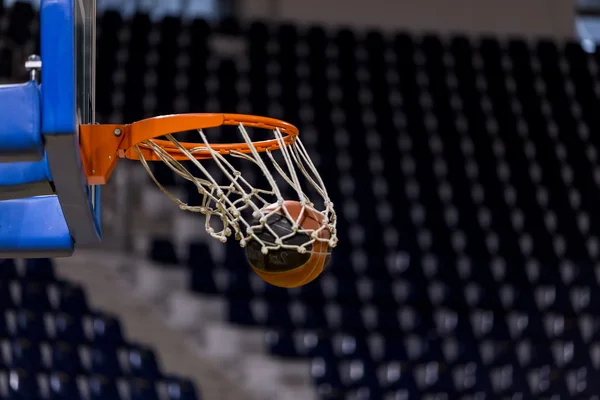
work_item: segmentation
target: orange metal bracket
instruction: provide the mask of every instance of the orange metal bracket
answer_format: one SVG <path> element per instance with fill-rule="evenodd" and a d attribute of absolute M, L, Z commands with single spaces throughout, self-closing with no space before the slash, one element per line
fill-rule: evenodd
<path fill-rule="evenodd" d="M 293 143 L 299 132 L 295 126 L 283 121 L 266 117 L 237 114 L 205 114 L 185 114 L 169 115 L 150 118 L 130 124 L 106 124 L 80 125 L 80 147 L 83 165 L 89 185 L 101 185 L 107 183 L 117 163 L 119 158 L 139 159 L 138 154 L 132 148 L 138 145 L 144 159 L 148 161 L 162 161 L 149 147 L 145 146 L 143 142 L 150 140 L 164 149 L 177 160 L 187 160 L 187 156 L 169 140 L 159 140 L 155 138 L 174 133 L 216 127 L 223 125 L 239 125 L 270 130 L 279 129 L 283 136 L 283 142 L 286 147 Z M 246 142 L 227 144 L 211 144 L 210 148 L 222 154 L 227 154 L 233 151 L 245 153 L 251 153 L 251 148 Z M 180 142 L 181 146 L 188 150 L 194 149 L 193 157 L 200 160 L 212 158 L 211 152 L 207 149 L 202 149 L 203 144 L 199 143 Z M 276 139 L 252 142 L 258 152 L 280 149 L 280 144 Z"/>

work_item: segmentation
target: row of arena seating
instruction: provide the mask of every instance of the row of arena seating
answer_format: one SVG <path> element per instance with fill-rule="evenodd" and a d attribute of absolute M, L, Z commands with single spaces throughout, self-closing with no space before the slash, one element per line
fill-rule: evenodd
<path fill-rule="evenodd" d="M 199 398 L 192 381 L 163 373 L 150 347 L 128 341 L 123 334 L 119 320 L 108 314 L 89 307 L 83 288 L 58 278 L 55 274 L 52 261 L 48 259 L 32 259 L 20 261 L 0 260 L 0 378 L 0 399 L 13 400 L 39 400 L 43 399 L 62 400 L 90 399 L 101 400 L 195 400 Z"/>
<path fill-rule="evenodd" d="M 104 114 L 119 112 L 130 117 L 195 110 L 251 112 L 285 119 L 297 125 L 321 173 L 339 213 L 340 246 L 334 250 L 331 265 L 318 280 L 300 289 L 284 290 L 266 285 L 250 271 L 236 242 L 228 243 L 224 263 L 215 262 L 207 245 L 199 240 L 181 244 L 177 234 L 152 239 L 149 257 L 166 266 L 190 270 L 190 290 L 225 300 L 228 322 L 245 327 L 263 327 L 268 350 L 276 357 L 310 360 L 313 382 L 323 399 L 490 398 L 510 399 L 590 398 L 597 394 L 600 374 L 598 301 L 593 300 L 599 292 L 599 198 L 598 141 L 592 133 L 598 129 L 598 54 L 586 54 L 577 43 L 558 44 L 548 41 L 501 40 L 356 32 L 256 23 L 227 30 L 227 36 L 247 46 L 241 58 L 223 56 L 211 46 L 211 39 L 224 33 L 222 28 L 170 19 L 153 25 L 143 14 L 123 22 L 116 15 L 104 15 L 122 29 L 100 39 L 107 88 Z M 199 200 L 195 189 L 158 164 L 153 169 L 167 187 L 186 193 L 190 204 Z M 149 100 L 144 107 L 132 104 L 134 96 L 142 91 Z M 135 48 L 136 57 L 108 57 Z"/>
<path fill-rule="evenodd" d="M 115 13 L 105 13 L 99 20 L 98 108 L 100 115 L 126 121 L 172 112 L 205 111 L 248 112 L 282 118 L 296 124 L 323 177 L 339 213 L 340 244 L 325 275 L 304 288 L 287 291 L 264 285 L 252 275 L 237 244 L 228 244 L 224 264 L 216 263 L 204 243 L 189 243 L 183 251 L 176 245 L 175 234 L 152 241 L 150 257 L 162 264 L 189 269 L 191 291 L 216 296 L 227 302 L 228 318 L 233 324 L 265 328 L 265 340 L 274 356 L 311 359 L 311 372 L 318 392 L 326 399 L 481 398 L 591 398 L 598 393 L 598 320 L 595 297 L 600 291 L 598 272 L 600 251 L 598 141 L 593 133 L 599 129 L 597 81 L 599 53 L 586 54 L 577 43 L 535 42 L 394 34 L 262 24 L 212 26 L 200 20 L 188 22 L 173 17 L 154 24 L 146 14 L 124 19 Z M 197 192 L 163 166 L 152 166 L 163 185 L 183 192 L 191 203 L 197 201 Z M 210 40 L 224 34 L 246 46 L 240 57 L 221 55 Z M 26 42 L 29 27 L 11 22 L 9 30 L 17 42 Z"/>
<path fill-rule="evenodd" d="M 152 349 L 146 345 L 129 341 L 123 334 L 119 320 L 113 316 L 89 306 L 83 287 L 64 280 L 55 274 L 53 261 L 48 259 L 31 259 L 27 260 L 0 260 L 0 400 L 196 400 L 201 398 L 193 382 L 188 379 L 163 373 Z M 23 55 L 14 48 L 28 49 L 39 54 L 38 15 L 28 2 L 18 2 L 7 8 L 0 1 L 0 79 L 10 81 L 23 73 L 13 68 L 21 63 L 14 58 Z"/>
<path fill-rule="evenodd" d="M 142 400 L 183 399 L 195 399 L 194 388 L 190 382 L 175 378 L 171 379 L 167 378 L 163 381 L 149 381 L 141 379 L 117 380 L 100 375 L 90 376 L 72 376 L 59 372 L 54 372 L 47 374 L 36 374 L 24 369 L 0 371 L 0 395 L 2 399 L 19 400 L 26 399 L 39 400 L 43 399 L 62 400 L 88 399 L 93 400 L 112 400 L 119 399 Z"/>

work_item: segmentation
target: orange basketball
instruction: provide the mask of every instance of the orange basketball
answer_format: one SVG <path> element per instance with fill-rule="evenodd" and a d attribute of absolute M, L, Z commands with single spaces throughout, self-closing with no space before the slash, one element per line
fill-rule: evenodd
<path fill-rule="evenodd" d="M 304 285 L 312 281 L 323 271 L 330 259 L 331 250 L 326 242 L 316 241 L 307 247 L 307 252 L 301 253 L 294 249 L 286 249 L 270 250 L 266 255 L 261 252 L 262 245 L 257 240 L 250 240 L 246 248 L 246 254 L 248 261 L 255 273 L 267 282 L 278 287 L 291 288 Z M 294 220 L 290 221 L 283 209 L 268 217 L 266 224 L 276 233 L 277 237 L 282 237 L 291 233 L 293 223 L 299 216 L 302 209 L 301 203 L 297 201 L 284 201 L 283 206 Z M 305 209 L 300 225 L 304 230 L 318 230 L 323 224 L 323 216 L 309 209 Z M 299 246 L 311 240 L 310 236 L 303 232 L 298 232 L 291 237 L 283 240 L 284 244 L 295 245 Z M 275 245 L 275 236 L 267 229 L 263 228 L 254 230 L 257 237 L 269 245 Z M 319 231 L 319 238 L 329 239 L 330 231 L 326 228 Z M 261 211 L 265 214 L 276 209 L 278 205 L 274 204 L 266 207 Z M 252 222 L 253 226 L 259 225 L 258 218 Z"/>

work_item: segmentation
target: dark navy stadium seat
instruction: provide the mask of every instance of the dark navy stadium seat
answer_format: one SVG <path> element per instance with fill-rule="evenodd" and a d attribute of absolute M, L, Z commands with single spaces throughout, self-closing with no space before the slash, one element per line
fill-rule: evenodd
<path fill-rule="evenodd" d="M 83 330 L 82 321 L 79 316 L 75 316 L 64 313 L 54 315 L 54 335 L 53 340 L 62 341 L 73 343 L 83 343 L 87 341 Z"/>
<path fill-rule="evenodd" d="M 149 381 L 137 378 L 129 381 L 130 396 L 131 400 L 158 400 L 159 398 L 153 381 Z"/>
<path fill-rule="evenodd" d="M 166 377 L 166 386 L 167 400 L 200 400 L 200 399 L 192 382 L 188 380 L 175 377 Z"/>
<path fill-rule="evenodd" d="M 73 315 L 78 316 L 89 313 L 90 312 L 85 294 L 82 287 L 71 284 L 64 284 L 59 286 L 59 292 L 58 307 L 60 311 Z"/>
<path fill-rule="evenodd" d="M 81 372 L 82 368 L 78 348 L 67 342 L 60 342 L 53 344 L 51 350 L 51 361 L 50 368 L 54 371 L 63 373 L 67 375 L 73 376 Z"/>
<path fill-rule="evenodd" d="M 21 369 L 26 370 L 33 373 L 42 370 L 42 359 L 38 343 L 33 343 L 26 339 L 18 339 L 11 342 L 10 346 L 11 350 L 11 360 L 10 367 L 16 370 Z"/>
<path fill-rule="evenodd" d="M 11 280 L 18 279 L 19 274 L 18 273 L 16 264 L 15 260 L 9 259 L 2 259 L 0 262 L 0 282 L 5 282 Z"/>
<path fill-rule="evenodd" d="M 159 379 L 161 374 L 158 364 L 153 352 L 148 348 L 141 346 L 137 346 L 127 349 L 127 356 L 129 372 L 130 375 L 137 378 L 142 378 L 151 381 Z"/>
<path fill-rule="evenodd" d="M 25 263 L 25 267 L 24 272 L 23 279 L 28 282 L 36 281 L 43 282 L 52 282 L 56 280 L 53 261 L 49 259 L 27 259 Z"/>
<path fill-rule="evenodd" d="M 120 395 L 115 382 L 107 377 L 99 375 L 89 377 L 88 384 L 90 396 L 90 400 L 106 400 L 121 399 Z"/>
<path fill-rule="evenodd" d="M 30 340 L 36 342 L 46 339 L 49 336 L 45 326 L 44 315 L 40 313 L 36 313 L 29 310 L 17 310 L 15 313 L 15 330 L 12 334 L 16 337 L 29 339 Z"/>
<path fill-rule="evenodd" d="M 8 370 L 8 393 L 7 400 L 39 400 L 41 397 L 40 387 L 36 376 L 34 372 L 30 372 L 25 370 L 20 369 L 18 370 Z"/>
<path fill-rule="evenodd" d="M 80 398 L 81 395 L 75 379 L 72 378 L 73 375 L 69 375 L 61 373 L 53 373 L 48 377 L 49 397 L 50 400 L 68 400 Z"/>
<path fill-rule="evenodd" d="M 52 308 L 48 294 L 48 288 L 45 284 L 32 282 L 34 283 L 21 283 L 21 302 L 20 307 L 29 310 L 39 312 L 46 312 L 51 310 Z"/>
<path fill-rule="evenodd" d="M 93 316 L 91 322 L 93 336 L 91 340 L 95 346 L 110 348 L 114 348 L 124 343 L 122 331 L 119 321 L 115 317 L 100 313 Z"/>
<path fill-rule="evenodd" d="M 90 360 L 89 371 L 91 374 L 100 375 L 108 378 L 113 379 L 122 375 L 122 370 L 118 358 L 116 350 L 111 351 L 105 348 L 90 348 Z"/>

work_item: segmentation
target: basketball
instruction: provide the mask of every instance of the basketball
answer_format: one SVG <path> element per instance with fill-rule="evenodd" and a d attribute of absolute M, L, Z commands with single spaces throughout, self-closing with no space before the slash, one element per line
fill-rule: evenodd
<path fill-rule="evenodd" d="M 330 260 L 331 250 L 326 242 L 316 241 L 306 247 L 306 253 L 301 253 L 294 249 L 286 249 L 270 250 L 266 255 L 261 252 L 262 244 L 256 240 L 250 240 L 246 247 L 246 256 L 251 267 L 262 279 L 271 284 L 279 287 L 290 288 L 302 286 L 314 280 L 323 270 Z M 284 201 L 281 209 L 267 217 L 266 224 L 279 238 L 291 234 L 294 221 L 298 219 L 302 210 L 302 204 L 297 201 Z M 299 224 L 302 229 L 314 231 L 322 227 L 323 217 L 314 211 L 306 208 Z M 298 232 L 292 236 L 281 241 L 285 245 L 301 246 L 311 240 L 310 233 Z M 275 236 L 266 228 L 255 228 L 254 234 L 267 245 L 275 245 Z M 277 209 L 278 205 L 274 204 L 268 206 L 261 210 L 264 215 Z M 326 228 L 320 231 L 318 237 L 324 239 L 329 239 L 330 231 Z M 260 225 L 259 219 L 255 218 L 252 222 L 252 226 Z M 287 210 L 292 219 L 290 220 L 283 208 Z"/>

